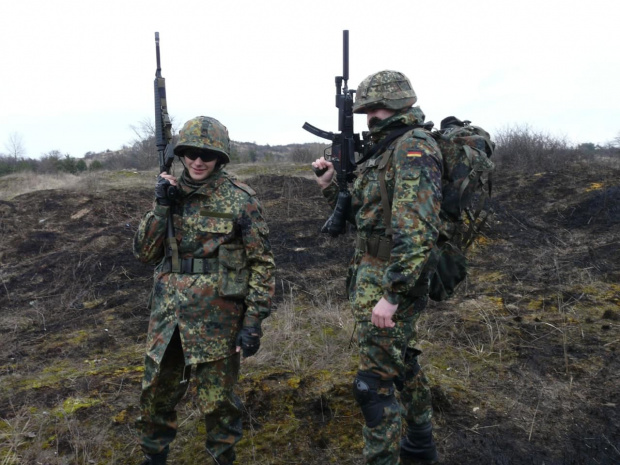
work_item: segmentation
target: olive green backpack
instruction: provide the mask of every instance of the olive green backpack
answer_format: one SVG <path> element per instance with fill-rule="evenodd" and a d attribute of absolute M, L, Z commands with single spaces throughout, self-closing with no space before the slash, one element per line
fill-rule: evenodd
<path fill-rule="evenodd" d="M 488 132 L 477 126 L 471 125 L 470 121 L 463 121 L 451 116 L 442 120 L 440 128 L 431 133 L 442 151 L 444 168 L 442 186 L 443 197 L 440 214 L 443 223 L 437 243 L 432 253 L 431 264 L 435 268 L 431 275 L 429 297 L 436 301 L 446 300 L 452 296 L 458 286 L 467 277 L 468 263 L 466 253 L 492 215 L 490 199 L 492 185 L 491 176 L 495 164 L 490 160 L 495 147 Z"/>
<path fill-rule="evenodd" d="M 460 283 L 467 277 L 468 263 L 466 252 L 488 221 L 492 213 L 490 204 L 491 186 L 491 173 L 495 167 L 491 159 L 495 146 L 486 130 L 451 116 L 443 119 L 439 130 L 434 130 L 430 133 L 436 141 L 443 155 L 442 200 L 440 215 L 442 222 L 438 238 L 425 269 L 431 274 L 429 296 L 432 300 L 439 301 L 446 300 L 452 296 Z M 392 242 L 391 213 L 391 201 L 388 197 L 385 179 L 385 171 L 391 156 L 391 151 L 387 151 L 378 165 L 382 201 L 385 219 L 387 242 L 391 246 Z M 403 129 L 394 131 L 382 145 L 387 145 L 407 131 Z M 428 130 L 433 127 L 431 122 L 422 128 Z M 383 254 L 389 259 L 389 249 Z"/>

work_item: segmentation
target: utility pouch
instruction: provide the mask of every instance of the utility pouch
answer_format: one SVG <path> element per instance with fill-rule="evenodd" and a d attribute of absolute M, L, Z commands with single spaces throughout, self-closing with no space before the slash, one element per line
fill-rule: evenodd
<path fill-rule="evenodd" d="M 435 301 L 442 301 L 446 300 L 452 296 L 458 286 L 467 277 L 468 262 L 467 258 L 459 249 L 449 242 L 445 242 L 439 249 L 432 252 L 436 254 L 436 266 L 435 271 L 431 274 L 429 297 Z"/>
<path fill-rule="evenodd" d="M 247 297 L 249 290 L 249 279 L 250 273 L 247 267 L 247 263 L 245 251 L 243 245 L 237 244 L 222 244 L 219 249 L 219 268 L 218 287 L 219 295 L 222 297 L 236 298 L 241 299 Z"/>

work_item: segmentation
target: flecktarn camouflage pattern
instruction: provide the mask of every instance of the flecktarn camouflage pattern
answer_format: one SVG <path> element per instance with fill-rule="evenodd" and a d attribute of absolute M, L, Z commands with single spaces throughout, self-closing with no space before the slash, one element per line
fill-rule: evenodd
<path fill-rule="evenodd" d="M 145 361 L 145 374 L 142 384 L 142 393 L 140 399 L 140 416 L 135 424 L 141 435 L 139 439 L 145 453 L 157 453 L 167 450 L 169 444 L 175 439 L 178 425 L 175 407 L 185 394 L 189 385 L 191 367 L 184 365 L 184 355 L 177 330 L 160 365 L 147 355 Z M 209 455 L 215 456 L 221 465 L 232 464 L 235 457 L 234 446 L 242 438 L 242 403 L 233 390 L 238 378 L 240 362 L 240 355 L 236 354 L 213 362 L 197 364 L 195 368 L 195 374 L 197 390 L 196 402 L 205 419 L 205 424 L 207 433 L 206 446 Z"/>
<path fill-rule="evenodd" d="M 358 87 L 355 96 L 355 101 L 353 107 L 353 113 L 364 113 L 371 109 L 378 108 L 384 108 L 394 110 L 401 110 L 410 107 L 416 103 L 417 97 L 408 78 L 403 74 L 397 71 L 385 70 L 370 75 L 363 80 Z"/>
<path fill-rule="evenodd" d="M 216 119 L 211 117 L 199 116 L 186 122 L 179 134 L 179 138 L 174 150 L 175 155 L 179 156 L 183 156 L 183 152 L 189 148 L 196 148 L 217 153 L 222 158 L 222 162 L 226 164 L 230 162 L 230 142 L 227 128 Z"/>
<path fill-rule="evenodd" d="M 442 156 L 437 144 L 428 131 L 419 128 L 409 131 L 392 143 L 386 151 L 391 151 L 390 163 L 385 167 L 385 176 L 388 198 L 392 198 L 391 224 L 393 231 L 393 242 L 389 262 L 376 262 L 374 257 L 358 249 L 355 258 L 354 278 L 349 289 L 357 319 L 371 319 L 369 310 L 383 295 L 394 305 L 407 299 L 417 285 L 431 250 L 437 239 L 441 222 L 439 215 L 442 197 Z M 384 236 L 386 231 L 381 196 L 378 166 L 383 153 L 379 153 L 365 164 L 353 186 L 350 219 L 356 226 L 358 238 L 366 240 L 374 236 Z M 424 121 L 424 115 L 419 108 L 416 107 L 387 119 L 371 131 L 371 136 L 377 140 L 389 133 L 392 127 L 404 124 L 410 126 Z M 334 183 L 323 191 L 332 204 L 337 194 L 337 187 Z"/>
<path fill-rule="evenodd" d="M 441 207 L 442 227 L 434 256 L 437 265 L 431 279 L 430 298 L 436 301 L 448 300 L 467 276 L 468 264 L 466 251 L 477 237 L 492 215 L 490 200 L 491 190 L 491 174 L 494 169 L 494 164 L 491 159 L 495 146 L 488 132 L 479 127 L 451 116 L 442 120 L 440 130 L 432 131 L 442 153 L 444 169 L 442 183 L 443 198 Z"/>
<path fill-rule="evenodd" d="M 232 463 L 234 456 L 233 446 L 241 437 L 241 404 L 231 391 L 237 379 L 239 356 L 236 352 L 235 338 L 242 326 L 260 327 L 260 322 L 269 315 L 275 286 L 274 262 L 262 209 L 252 189 L 221 169 L 210 175 L 206 182 L 196 188 L 180 183 L 182 194 L 177 207 L 156 206 L 143 217 L 134 240 L 134 255 L 142 262 L 156 264 L 150 307 L 151 311 L 141 403 L 141 416 L 137 422 L 143 450 L 148 453 L 156 453 L 165 449 L 175 436 L 177 427 L 174 406 L 184 393 L 191 366 L 195 366 L 195 374 L 199 385 L 198 402 L 207 424 L 207 450 L 222 463 Z M 179 273 L 171 272 L 169 259 L 164 259 L 164 243 L 169 208 L 175 208 L 174 227 L 180 258 L 183 262 L 193 264 Z"/>
<path fill-rule="evenodd" d="M 399 395 L 407 425 L 429 425 L 432 414 L 429 385 L 418 363 L 419 351 L 415 348 L 416 338 L 415 323 L 427 303 L 428 282 L 427 262 L 438 235 L 441 221 L 439 216 L 442 197 L 442 157 L 436 142 L 428 131 L 420 128 L 412 128 L 364 165 L 353 187 L 350 219 L 357 227 L 357 248 L 349 271 L 348 288 L 349 296 L 359 328 L 360 362 L 358 376 L 368 374 L 393 382 Z M 368 465 L 399 464 L 399 443 L 401 439 L 401 410 L 387 385 L 377 390 L 379 401 L 384 403 L 381 421 L 376 425 L 363 427 L 365 460 Z M 387 229 L 382 204 L 380 184 L 380 165 L 384 171 L 388 197 L 393 199 L 391 210 L 392 246 L 389 259 L 384 260 L 359 247 L 377 237 L 384 237 Z M 371 128 L 371 137 L 378 143 L 396 127 L 411 126 L 424 122 L 424 115 L 418 107 L 400 112 Z M 395 328 L 376 328 L 370 321 L 373 307 L 383 297 L 393 304 L 398 304 L 398 309 L 393 318 L 396 324 Z M 323 191 L 333 207 L 338 191 L 337 184 L 332 184 Z M 389 161 L 384 167 L 380 162 Z"/>
<path fill-rule="evenodd" d="M 163 244 L 166 234 L 166 220 L 169 207 L 158 205 L 144 217 L 135 236 L 134 255 L 143 262 L 158 265 L 155 271 L 155 281 L 152 296 L 148 344 L 149 354 L 156 362 L 160 361 L 168 341 L 178 324 L 184 349 L 186 364 L 191 365 L 225 357 L 235 353 L 235 337 L 242 323 L 246 326 L 255 326 L 270 313 L 271 298 L 275 285 L 273 256 L 268 239 L 268 228 L 262 214 L 262 209 L 253 190 L 224 171 L 218 171 L 209 176 L 209 182 L 193 192 L 185 191 L 181 204 L 182 214 L 173 214 L 180 258 L 204 259 L 210 268 L 208 273 L 170 273 L 164 271 Z M 245 276 L 243 283 L 248 295 L 238 297 L 245 292 L 235 290 L 234 296 L 222 295 L 222 284 L 227 288 L 231 277 L 234 283 L 238 278 L 227 273 L 231 270 Z M 226 263 L 220 262 L 225 257 Z"/>

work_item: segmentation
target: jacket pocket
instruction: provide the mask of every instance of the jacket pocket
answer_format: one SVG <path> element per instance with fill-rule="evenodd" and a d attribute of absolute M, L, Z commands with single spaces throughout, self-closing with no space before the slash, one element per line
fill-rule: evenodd
<path fill-rule="evenodd" d="M 418 193 L 420 181 L 421 173 L 420 169 L 415 171 L 407 173 L 403 175 L 395 194 L 395 202 L 404 201 L 408 202 L 415 201 L 418 197 Z"/>
<path fill-rule="evenodd" d="M 241 299 L 247 296 L 249 291 L 249 271 L 246 258 L 245 250 L 242 245 L 234 244 L 222 244 L 219 249 L 219 265 L 218 290 L 221 297 L 237 298 Z"/>
<path fill-rule="evenodd" d="M 197 230 L 201 233 L 222 234 L 230 234 L 233 230 L 234 223 L 232 219 L 215 217 L 209 217 L 203 216 L 198 222 L 196 226 Z"/>

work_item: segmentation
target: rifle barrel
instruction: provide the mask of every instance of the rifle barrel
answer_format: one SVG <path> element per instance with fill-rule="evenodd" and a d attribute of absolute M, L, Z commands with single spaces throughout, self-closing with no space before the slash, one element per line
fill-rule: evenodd
<path fill-rule="evenodd" d="M 155 32 L 156 52 L 156 58 L 157 64 L 156 73 L 156 77 L 161 77 L 160 55 L 159 40 L 159 32 Z"/>
<path fill-rule="evenodd" d="M 345 82 L 348 81 L 349 75 L 349 30 L 343 30 L 343 78 Z"/>

